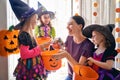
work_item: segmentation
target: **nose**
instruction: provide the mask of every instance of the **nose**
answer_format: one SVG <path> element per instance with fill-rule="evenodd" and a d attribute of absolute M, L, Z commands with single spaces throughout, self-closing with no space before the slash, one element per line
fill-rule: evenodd
<path fill-rule="evenodd" d="M 12 42 L 11 40 L 10 44 L 14 44 L 13 40 Z"/>

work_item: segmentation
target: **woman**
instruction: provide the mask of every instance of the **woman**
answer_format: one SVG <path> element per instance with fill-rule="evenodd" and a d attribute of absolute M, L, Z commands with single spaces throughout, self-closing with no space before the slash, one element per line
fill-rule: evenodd
<path fill-rule="evenodd" d="M 59 52 L 64 54 L 59 55 L 61 54 L 58 54 L 58 57 L 56 53 L 56 56 L 52 56 L 58 59 L 64 58 L 65 57 L 69 58 L 68 61 L 69 62 L 68 67 L 68 77 L 67 75 L 66 80 L 72 80 L 73 76 L 73 72 L 72 67 L 76 64 L 85 65 L 85 63 L 87 60 L 87 58 L 91 56 L 94 49 L 94 45 L 93 44 L 90 40 L 83 36 L 82 31 L 84 27 L 85 23 L 83 18 L 81 16 L 75 15 L 76 16 L 72 16 L 69 21 L 68 24 L 67 28 L 69 33 L 69 34 L 65 43 L 66 50 L 63 50 Z M 64 53 L 67 53 L 67 55 L 65 54 Z"/>

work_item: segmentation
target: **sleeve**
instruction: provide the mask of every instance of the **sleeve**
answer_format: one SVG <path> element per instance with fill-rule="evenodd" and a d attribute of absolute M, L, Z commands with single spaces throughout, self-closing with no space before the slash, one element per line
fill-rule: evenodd
<path fill-rule="evenodd" d="M 67 51 L 68 41 L 69 37 L 68 35 L 65 42 L 65 47 Z"/>
<path fill-rule="evenodd" d="M 39 35 L 39 27 L 37 25 L 34 30 L 34 33 L 37 38 Z"/>
<path fill-rule="evenodd" d="M 51 29 L 51 34 L 53 39 L 54 39 L 56 35 L 55 28 L 53 26 Z"/>
<path fill-rule="evenodd" d="M 31 39 L 29 34 L 25 32 L 21 32 L 18 37 L 19 45 L 21 45 L 22 44 L 27 46 L 31 43 Z"/>
<path fill-rule="evenodd" d="M 106 54 L 106 60 L 115 60 L 115 56 L 117 55 L 117 51 L 115 50 L 112 51 Z"/>
<path fill-rule="evenodd" d="M 29 50 L 29 46 L 26 46 L 21 44 L 20 47 L 20 54 L 22 59 L 26 59 L 34 57 L 38 55 L 40 55 L 41 51 L 39 46 L 37 46 Z"/>
<path fill-rule="evenodd" d="M 90 43 L 85 43 L 87 44 L 84 44 L 82 53 L 80 54 L 83 56 L 87 57 L 87 58 L 93 55 L 94 48 L 94 44 Z"/>

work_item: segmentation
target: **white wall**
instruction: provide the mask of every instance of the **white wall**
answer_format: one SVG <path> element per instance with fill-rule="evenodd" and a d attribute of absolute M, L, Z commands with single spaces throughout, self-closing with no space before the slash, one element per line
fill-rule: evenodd
<path fill-rule="evenodd" d="M 6 29 L 7 27 L 7 15 L 6 12 L 7 14 L 6 9 L 6 4 L 7 0 L 0 0 L 0 31 L 2 29 Z M 8 80 L 8 58 L 4 57 L 0 57 L 0 80 Z M 1 52 L 0 51 L 0 53 L 1 53 Z"/>

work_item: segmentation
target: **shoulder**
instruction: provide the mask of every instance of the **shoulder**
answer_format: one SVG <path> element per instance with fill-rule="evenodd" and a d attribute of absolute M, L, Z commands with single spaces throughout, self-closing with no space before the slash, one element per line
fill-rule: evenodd
<path fill-rule="evenodd" d="M 19 38 L 30 36 L 29 33 L 28 33 L 24 31 L 23 31 L 19 33 Z"/>
<path fill-rule="evenodd" d="M 114 60 L 116 55 L 117 55 L 117 51 L 115 50 L 106 49 L 103 55 L 102 61 L 103 59 L 103 61 L 110 60 Z"/>
<path fill-rule="evenodd" d="M 94 48 L 94 45 L 90 40 L 86 38 L 83 42 L 83 44 L 85 44 L 87 46 L 93 46 Z"/>

